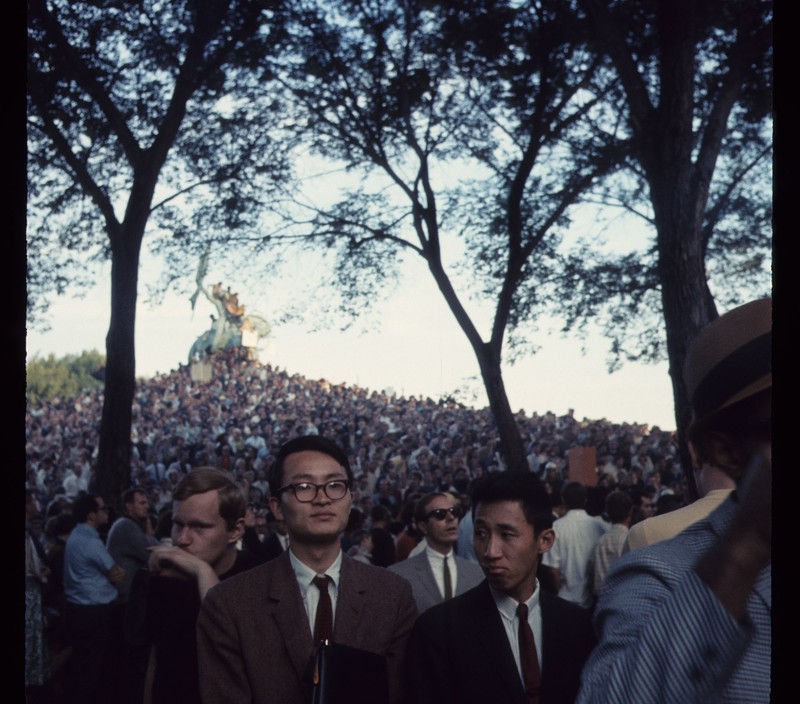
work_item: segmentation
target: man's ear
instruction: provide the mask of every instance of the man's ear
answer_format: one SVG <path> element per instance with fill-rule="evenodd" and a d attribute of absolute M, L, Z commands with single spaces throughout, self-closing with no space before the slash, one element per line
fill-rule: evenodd
<path fill-rule="evenodd" d="M 277 520 L 285 520 L 281 509 L 281 503 L 279 498 L 274 497 L 270 497 L 269 502 L 270 509 L 273 514 Z"/>
<path fill-rule="evenodd" d="M 236 522 L 229 539 L 229 543 L 238 542 L 242 537 L 244 533 L 245 527 L 245 522 L 244 517 L 240 517 Z"/>
<path fill-rule="evenodd" d="M 555 532 L 551 527 L 540 532 L 538 538 L 539 548 L 538 552 L 541 554 L 550 551 L 554 543 L 555 537 Z"/>

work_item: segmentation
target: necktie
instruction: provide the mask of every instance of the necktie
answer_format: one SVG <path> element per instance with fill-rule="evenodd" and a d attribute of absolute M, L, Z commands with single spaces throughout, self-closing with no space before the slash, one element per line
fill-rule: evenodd
<path fill-rule="evenodd" d="M 316 576 L 313 581 L 320 591 L 320 595 L 315 618 L 314 631 L 313 637 L 315 646 L 324 640 L 332 640 L 333 622 L 332 605 L 328 589 L 329 576 L 324 575 L 322 576 Z"/>
<path fill-rule="evenodd" d="M 520 603 L 517 609 L 517 613 L 519 620 L 519 644 L 526 699 L 529 704 L 540 704 L 540 674 L 537 653 L 532 630 L 528 622 L 528 608 L 526 604 Z"/>
<path fill-rule="evenodd" d="M 451 599 L 453 595 L 452 590 L 452 586 L 451 577 L 447 561 L 446 555 L 443 562 L 444 578 L 444 599 L 447 600 Z"/>

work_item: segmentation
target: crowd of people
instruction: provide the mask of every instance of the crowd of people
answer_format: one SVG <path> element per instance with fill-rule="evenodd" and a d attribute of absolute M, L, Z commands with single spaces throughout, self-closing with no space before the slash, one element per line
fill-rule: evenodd
<path fill-rule="evenodd" d="M 248 550 L 261 564 L 286 551 L 290 538 L 283 517 L 274 513 L 275 487 L 270 488 L 270 475 L 281 448 L 292 438 L 322 436 L 344 449 L 352 476 L 352 506 L 340 541 L 344 553 L 360 562 L 386 567 L 441 547 L 452 547 L 459 560 L 478 560 L 460 545 L 459 532 L 471 531 L 470 489 L 478 479 L 505 470 L 498 434 L 489 409 L 474 409 L 450 400 L 408 397 L 307 378 L 226 352 L 138 383 L 133 406 L 131 489 L 120 501 L 121 515 L 115 515 L 112 501 L 101 507 L 85 500 L 93 495 L 103 391 L 99 390 L 29 406 L 26 411 L 26 488 L 29 504 L 26 519 L 26 606 L 40 598 L 41 608 L 29 617 L 41 621 L 45 636 L 26 644 L 26 684 L 44 697 L 68 697 L 62 678 L 76 659 L 69 632 L 63 561 L 67 538 L 87 520 L 108 547 L 130 520 L 141 526 L 141 550 L 173 550 L 185 525 L 174 526 L 176 499 L 190 472 L 200 467 L 220 470 L 239 487 L 248 504 L 240 530 L 229 527 L 228 541 Z M 619 521 L 627 526 L 686 504 L 686 478 L 679 463 L 676 435 L 646 424 L 613 422 L 520 411 L 516 418 L 527 452 L 530 473 L 542 483 L 553 507 L 553 519 L 573 523 L 579 513 L 594 526 L 592 544 L 582 548 L 593 553 L 597 539 Z M 576 505 L 574 481 L 570 481 L 569 451 L 576 446 L 595 449 L 597 485 L 584 488 Z M 552 554 L 539 567 L 539 581 L 556 595 L 575 588 L 566 566 Z M 115 604 L 125 605 L 135 584 L 133 571 L 149 565 L 132 563 L 115 576 Z M 630 514 L 618 520 L 608 510 L 608 496 L 621 493 L 629 498 Z M 592 574 L 586 573 L 578 602 L 591 607 L 597 596 Z M 419 499 L 439 495 L 436 519 L 420 512 Z M 119 686 L 130 675 L 122 670 L 103 686 Z M 110 615 L 120 633 L 122 616 Z M 439 519 L 448 535 L 436 533 Z M 612 552 L 622 553 L 621 539 Z"/>
<path fill-rule="evenodd" d="M 452 401 L 397 397 L 392 394 L 302 377 L 261 363 L 219 353 L 209 360 L 213 368 L 210 381 L 193 380 L 192 364 L 138 383 L 133 405 L 131 485 L 146 487 L 151 506 L 158 511 L 170 502 L 172 491 L 183 473 L 195 466 L 214 466 L 231 472 L 249 495 L 266 503 L 266 476 L 276 452 L 283 442 L 299 434 L 322 434 L 347 449 L 357 480 L 357 505 L 368 515 L 373 504 L 382 503 L 397 517 L 407 494 L 446 485 L 463 494 L 471 479 L 503 466 L 498 435 L 489 409 L 473 409 Z M 657 493 L 683 494 L 675 434 L 645 424 L 576 419 L 573 415 L 531 414 L 520 411 L 516 417 L 531 469 L 553 489 L 560 489 L 567 475 L 567 451 L 575 446 L 595 447 L 602 487 L 632 487 L 657 482 Z M 71 399 L 60 399 L 29 406 L 26 411 L 26 484 L 49 517 L 91 485 L 95 470 L 103 390 L 92 390 Z"/>

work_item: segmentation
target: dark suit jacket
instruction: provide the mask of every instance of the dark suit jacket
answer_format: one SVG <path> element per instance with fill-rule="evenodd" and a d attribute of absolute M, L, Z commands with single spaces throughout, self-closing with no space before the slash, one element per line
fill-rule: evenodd
<path fill-rule="evenodd" d="M 523 687 L 502 622 L 487 582 L 485 581 L 463 595 L 431 608 L 419 617 L 414 627 L 409 645 L 407 689 L 409 704 L 441 704 L 446 701 L 461 704 L 525 704 Z M 577 696 L 582 668 L 595 643 L 590 614 L 587 610 L 546 592 L 541 592 L 540 601 L 542 616 L 542 704 L 572 704 Z"/>
<path fill-rule="evenodd" d="M 259 561 L 264 562 L 268 561 L 280 556 L 284 551 L 282 546 L 276 533 L 270 533 L 265 539 L 263 543 L 259 540 L 257 530 L 251 526 L 245 529 L 242 540 L 243 547 L 255 556 Z"/>
<path fill-rule="evenodd" d="M 211 588 L 203 602 L 197 628 L 201 691 L 204 704 L 234 703 L 239 704 L 307 704 L 310 694 L 304 680 L 313 647 L 311 629 L 287 551 L 279 557 Z M 402 702 L 402 675 L 407 644 L 416 611 L 409 583 L 381 568 L 357 562 L 343 555 L 335 616 L 333 641 L 384 655 L 387 660 L 391 702 Z"/>

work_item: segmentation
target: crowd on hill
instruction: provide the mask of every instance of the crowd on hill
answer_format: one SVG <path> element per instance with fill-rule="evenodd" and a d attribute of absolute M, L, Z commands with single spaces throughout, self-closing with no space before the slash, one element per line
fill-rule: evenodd
<path fill-rule="evenodd" d="M 210 382 L 193 379 L 191 364 L 139 383 L 133 403 L 131 484 L 147 488 L 151 505 L 157 510 L 169 502 L 174 484 L 191 467 L 212 466 L 232 472 L 251 498 L 266 501 L 266 472 L 279 445 L 297 435 L 319 433 L 347 448 L 357 477 L 358 505 L 368 513 L 374 503 L 385 504 L 396 517 L 410 489 L 420 492 L 443 486 L 464 494 L 470 480 L 503 465 L 498 434 L 489 409 L 472 409 L 456 402 L 397 396 L 353 386 L 309 379 L 259 362 L 219 354 L 210 359 L 212 370 Z M 659 490 L 683 493 L 675 434 L 645 424 L 576 419 L 572 414 L 557 416 L 551 412 L 528 415 L 522 409 L 516 416 L 531 469 L 553 489 L 559 489 L 567 476 L 567 451 L 576 446 L 595 448 L 601 488 L 642 486 L 658 473 Z M 26 408 L 26 488 L 34 491 L 47 519 L 92 483 L 95 471 L 102 404 L 102 389 Z"/>

